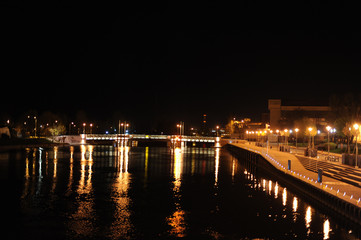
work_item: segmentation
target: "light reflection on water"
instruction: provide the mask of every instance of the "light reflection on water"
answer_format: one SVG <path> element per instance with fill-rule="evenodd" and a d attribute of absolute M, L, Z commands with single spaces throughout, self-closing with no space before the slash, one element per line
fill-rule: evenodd
<path fill-rule="evenodd" d="M 169 226 L 171 226 L 171 230 L 169 232 L 171 236 L 180 237 L 184 237 L 185 235 L 186 230 L 185 215 L 185 211 L 183 210 L 180 202 L 181 198 L 180 188 L 181 186 L 181 178 L 183 166 L 183 154 L 184 148 L 175 148 L 174 150 L 173 163 L 173 172 L 174 178 L 173 185 L 174 183 L 173 192 L 175 199 L 175 210 L 169 218 L 168 216 L 166 220 Z"/>
<path fill-rule="evenodd" d="M 130 219 L 131 213 L 129 210 L 130 199 L 128 195 L 129 186 L 131 181 L 131 176 L 128 171 L 129 157 L 129 153 L 130 147 L 118 147 L 117 151 L 116 160 L 117 158 L 116 165 L 119 170 L 117 178 L 113 185 L 112 194 L 112 199 L 115 203 L 114 220 L 111 225 L 110 229 L 109 234 L 112 239 L 125 239 L 132 234 L 131 233 L 133 227 Z"/>
<path fill-rule="evenodd" d="M 40 234 L 49 238 L 55 236 L 71 239 L 145 239 L 184 237 L 194 237 L 211 239 L 235 237 L 240 238 L 295 238 L 299 235 L 312 239 L 336 239 L 347 232 L 326 216 L 322 214 L 274 180 L 257 176 L 243 167 L 237 160 L 218 148 L 138 148 L 82 145 L 63 148 L 41 149 L 27 149 L 19 169 L 23 183 L 20 195 L 21 200 L 20 209 L 24 223 L 25 234 Z M 256 228 L 260 224 L 264 228 Z M 39 229 L 45 229 L 42 233 Z"/>
<path fill-rule="evenodd" d="M 76 191 L 77 195 L 75 203 L 76 209 L 70 216 L 70 221 L 68 222 L 68 226 L 69 230 L 77 236 L 85 237 L 92 236 L 95 224 L 93 221 L 96 214 L 94 207 L 94 197 L 92 193 L 93 189 L 92 180 L 93 152 L 93 148 L 90 144 L 89 146 L 81 145 L 80 150 L 81 150 L 80 167 L 81 165 L 80 174 L 80 178 L 78 183 Z M 70 160 L 70 179 L 72 179 L 73 160 Z M 54 151 L 54 162 L 55 158 L 57 151 Z"/>

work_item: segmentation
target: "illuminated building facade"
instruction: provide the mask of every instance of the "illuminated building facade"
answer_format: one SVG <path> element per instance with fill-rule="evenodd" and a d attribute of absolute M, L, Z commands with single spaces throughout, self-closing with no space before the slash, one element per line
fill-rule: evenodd
<path fill-rule="evenodd" d="M 268 106 L 270 119 L 270 123 L 271 129 L 280 129 L 293 127 L 294 122 L 303 118 L 307 118 L 312 120 L 316 125 L 327 125 L 327 119 L 329 118 L 329 114 L 332 109 L 328 106 L 318 106 L 306 104 L 302 105 L 303 104 L 297 105 L 282 105 L 281 99 L 268 99 Z"/>

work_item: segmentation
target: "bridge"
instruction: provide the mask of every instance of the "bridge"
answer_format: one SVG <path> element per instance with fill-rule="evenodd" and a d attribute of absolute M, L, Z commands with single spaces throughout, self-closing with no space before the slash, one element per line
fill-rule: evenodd
<path fill-rule="evenodd" d="M 157 141 L 166 142 L 172 145 L 191 143 L 195 144 L 198 143 L 203 143 L 208 145 L 211 144 L 217 146 L 219 145 L 220 138 L 218 137 L 195 136 L 177 135 L 158 135 L 136 134 L 81 134 L 81 143 L 94 142 L 116 141 L 123 142 L 123 144 L 137 145 L 138 141 Z"/>
<path fill-rule="evenodd" d="M 98 144 L 113 142 L 118 142 L 123 145 L 133 146 L 137 146 L 139 142 L 161 142 L 165 143 L 169 146 L 179 146 L 188 144 L 192 144 L 194 146 L 201 144 L 212 145 L 216 147 L 220 147 L 220 137 L 193 136 L 181 135 L 158 135 L 136 134 L 81 134 L 79 135 L 67 135 L 55 136 L 51 138 L 52 141 L 60 143 L 67 143 L 73 145 L 91 143 L 100 143 Z"/>

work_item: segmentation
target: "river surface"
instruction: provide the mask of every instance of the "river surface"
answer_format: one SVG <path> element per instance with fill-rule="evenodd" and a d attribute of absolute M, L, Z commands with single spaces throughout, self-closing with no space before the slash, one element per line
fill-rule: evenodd
<path fill-rule="evenodd" d="M 85 145 L 85 146 L 58 147 L 47 149 L 37 148 L 0 153 L 0 170 L 2 197 L 5 201 L 2 207 L 4 228 L 1 239 L 174 239 L 178 238 L 193 239 L 359 239 L 354 235 L 357 230 L 349 228 L 326 215 L 274 179 L 270 179 L 259 174 L 254 174 L 224 149 L 212 148 L 195 148 L 191 147 L 174 149 L 163 147 L 122 147 Z"/>

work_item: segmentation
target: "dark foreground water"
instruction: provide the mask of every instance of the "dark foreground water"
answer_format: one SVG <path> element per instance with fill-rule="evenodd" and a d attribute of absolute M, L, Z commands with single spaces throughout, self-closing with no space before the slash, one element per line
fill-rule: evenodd
<path fill-rule="evenodd" d="M 245 168 L 225 150 L 210 148 L 191 148 L 177 149 L 148 147 L 144 148 L 115 148 L 111 146 L 89 146 L 84 146 L 44 149 L 27 149 L 23 151 L 0 153 L 1 198 L 6 201 L 2 205 L 3 228 L 0 239 L 171 239 L 183 237 L 190 239 L 356 239 L 353 234 L 356 230 L 347 227 L 319 211 L 276 181 L 268 179 Z"/>

